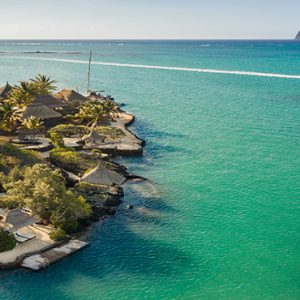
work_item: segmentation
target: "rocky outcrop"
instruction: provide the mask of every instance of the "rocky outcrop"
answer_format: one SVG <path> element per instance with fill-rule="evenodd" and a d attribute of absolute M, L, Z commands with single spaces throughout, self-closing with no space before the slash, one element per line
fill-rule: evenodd
<path fill-rule="evenodd" d="M 92 208 L 93 213 L 90 219 L 92 221 L 97 221 L 101 218 L 115 213 L 115 207 L 121 203 L 121 197 L 123 197 L 123 189 L 119 186 L 114 186 L 100 185 L 92 184 L 84 182 L 79 182 L 81 183 L 76 184 L 73 190 L 78 195 L 85 197 L 90 204 Z"/>
<path fill-rule="evenodd" d="M 295 40 L 300 41 L 300 31 L 299 31 L 295 38 Z"/>

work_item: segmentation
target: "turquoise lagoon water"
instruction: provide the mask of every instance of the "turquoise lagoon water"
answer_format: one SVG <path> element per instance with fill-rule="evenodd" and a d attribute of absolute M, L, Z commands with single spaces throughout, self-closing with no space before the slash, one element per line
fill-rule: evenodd
<path fill-rule="evenodd" d="M 124 202 L 134 204 L 133 211 L 121 206 L 117 215 L 101 224 L 95 224 L 90 233 L 91 246 L 39 273 L 20 270 L 0 273 L 0 300 L 35 299 L 231 299 L 300 299 L 300 166 L 299 151 L 300 129 L 300 79 L 203 73 L 95 65 L 92 68 L 92 88 L 108 90 L 138 118 L 132 129 L 147 141 L 144 157 L 123 160 L 133 172 L 149 178 L 147 183 L 126 185 Z M 180 67 L 231 70 L 300 75 L 300 43 L 284 41 L 50 41 L 1 41 L 0 49 L 0 82 L 30 78 L 39 72 L 46 73 L 59 81 L 61 86 L 78 87 L 84 92 L 88 67 L 75 61 L 88 59 L 88 50 L 94 50 L 93 61 Z M 73 63 L 61 62 L 54 59 L 70 59 Z"/>

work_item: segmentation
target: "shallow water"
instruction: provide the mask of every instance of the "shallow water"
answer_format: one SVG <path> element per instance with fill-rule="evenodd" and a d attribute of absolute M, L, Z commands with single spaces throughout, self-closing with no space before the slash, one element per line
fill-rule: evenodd
<path fill-rule="evenodd" d="M 174 70 L 138 69 L 99 65 L 92 65 L 92 88 L 109 90 L 118 101 L 128 104 L 125 108 L 138 116 L 132 129 L 148 142 L 144 157 L 124 160 L 131 170 L 150 179 L 147 183 L 125 185 L 125 202 L 135 205 L 133 211 L 121 206 L 117 215 L 101 224 L 96 224 L 90 234 L 91 246 L 39 274 L 21 270 L 0 273 L 0 299 L 235 299 L 300 299 L 300 249 L 299 245 L 300 215 L 300 170 L 299 147 L 300 79 L 183 72 Z M 300 75 L 300 43 L 281 41 L 230 41 L 150 42 L 120 41 L 84 42 L 80 41 L 20 42 L 0 42 L 0 65 L 0 82 L 31 78 L 38 72 L 47 73 L 59 81 L 61 86 L 79 87 L 83 92 L 86 84 L 87 65 L 40 60 L 26 60 L 21 57 L 87 60 L 89 49 L 94 51 L 93 61 L 174 67 Z M 23 53 L 32 51 L 59 52 L 55 53 Z"/>

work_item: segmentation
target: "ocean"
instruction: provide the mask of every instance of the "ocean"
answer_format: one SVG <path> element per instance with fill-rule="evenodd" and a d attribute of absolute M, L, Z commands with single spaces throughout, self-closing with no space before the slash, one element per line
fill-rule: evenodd
<path fill-rule="evenodd" d="M 113 217 L 92 227 L 89 233 L 90 246 L 43 271 L 36 273 L 20 269 L 0 273 L 0 300 L 41 300 L 82 299 L 86 300 L 129 299 L 300 299 L 300 119 L 300 42 L 290 41 L 106 41 L 0 41 L 0 83 L 15 83 L 19 80 L 31 78 L 38 73 L 44 73 L 57 80 L 60 88 L 67 86 L 84 92 L 86 88 L 88 52 L 93 50 L 93 62 L 91 74 L 91 88 L 111 93 L 124 108 L 136 115 L 136 123 L 130 128 L 147 142 L 143 157 L 117 160 L 128 166 L 130 171 L 150 179 L 143 183 L 125 185 L 124 203 Z M 135 206 L 132 210 L 125 209 L 128 204 Z"/>

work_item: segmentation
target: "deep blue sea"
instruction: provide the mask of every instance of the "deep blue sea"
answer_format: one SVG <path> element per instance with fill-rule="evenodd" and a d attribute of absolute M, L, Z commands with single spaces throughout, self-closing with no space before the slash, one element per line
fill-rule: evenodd
<path fill-rule="evenodd" d="M 91 246 L 41 272 L 18 270 L 0 273 L 0 300 L 47 300 L 164 299 L 300 299 L 300 52 L 300 43 L 292 41 L 0 41 L 0 84 L 31 78 L 38 73 L 48 74 L 59 82 L 59 87 L 79 88 L 84 93 L 86 88 L 88 51 L 93 51 L 92 79 L 91 85 L 94 90 L 105 90 L 113 95 L 118 102 L 126 104 L 125 109 L 135 114 L 137 118 L 131 129 L 147 141 L 144 157 L 120 160 L 133 172 L 149 179 L 146 183 L 125 185 L 125 203 L 114 217 L 93 227 L 89 235 Z M 131 211 L 125 208 L 129 203 L 135 207 Z"/>

